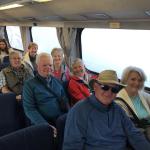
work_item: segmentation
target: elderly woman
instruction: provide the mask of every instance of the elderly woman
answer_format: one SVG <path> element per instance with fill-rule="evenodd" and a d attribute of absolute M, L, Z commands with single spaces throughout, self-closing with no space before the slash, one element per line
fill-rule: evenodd
<path fill-rule="evenodd" d="M 144 92 L 143 89 L 146 78 L 145 74 L 142 69 L 136 67 L 132 67 L 130 66 L 125 69 L 122 75 L 122 79 L 121 80 L 122 84 L 126 84 L 127 86 L 120 91 L 117 96 L 118 97 L 122 98 L 131 108 L 140 120 L 141 119 L 148 119 L 150 122 L 150 96 L 149 94 Z M 131 113 L 127 107 L 124 102 L 118 101 L 116 101 L 126 112 L 130 117 L 134 117 L 131 114 Z"/>
<path fill-rule="evenodd" d="M 60 80 L 64 82 L 68 81 L 70 78 L 70 72 L 69 68 L 65 65 L 64 60 L 64 54 L 62 49 L 60 48 L 54 48 L 51 52 L 51 54 L 53 58 L 53 75 Z"/>
<path fill-rule="evenodd" d="M 69 82 L 68 89 L 68 91 L 72 101 L 72 104 L 74 104 L 78 101 L 86 98 L 90 96 L 91 92 L 90 94 L 89 82 L 91 78 L 91 74 L 90 76 L 86 71 L 84 64 L 82 60 L 78 58 L 76 58 L 72 64 L 72 70 L 73 76 L 71 76 L 71 78 Z"/>

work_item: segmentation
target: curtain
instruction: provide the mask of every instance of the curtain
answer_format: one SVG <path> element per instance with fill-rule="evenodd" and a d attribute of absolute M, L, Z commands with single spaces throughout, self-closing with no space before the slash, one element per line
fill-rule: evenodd
<path fill-rule="evenodd" d="M 23 44 L 24 51 L 26 51 L 28 46 L 31 41 L 30 31 L 30 27 L 28 27 L 22 26 L 21 28 L 20 26 L 20 30 Z"/>
<path fill-rule="evenodd" d="M 11 47 L 11 45 L 10 45 L 7 33 L 6 28 L 5 26 L 0 26 L 0 39 L 5 39 L 7 41 L 8 47 Z"/>
<path fill-rule="evenodd" d="M 4 26 L 0 26 L 0 39 L 5 39 L 5 27 Z"/>
<path fill-rule="evenodd" d="M 70 67 L 74 58 L 79 57 L 79 54 L 77 50 L 76 39 L 77 41 L 77 29 L 75 28 L 57 28 L 57 33 L 58 39 L 62 48 L 63 48 L 65 57 L 65 60 L 68 66 Z"/>

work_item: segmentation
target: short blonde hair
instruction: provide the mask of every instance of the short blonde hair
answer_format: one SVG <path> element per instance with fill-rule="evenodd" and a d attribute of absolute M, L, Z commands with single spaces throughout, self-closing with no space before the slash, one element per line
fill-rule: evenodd
<path fill-rule="evenodd" d="M 55 52 L 58 52 L 62 54 L 62 57 L 64 53 L 62 48 L 53 48 L 51 52 L 52 57 L 53 56 Z"/>
<path fill-rule="evenodd" d="M 144 85 L 145 80 L 146 82 L 146 76 L 143 70 L 140 68 L 132 66 L 128 66 L 130 67 L 125 68 L 122 74 L 121 81 L 122 84 L 126 84 L 129 77 L 132 72 L 134 72 L 138 73 L 141 78 L 141 79 L 143 83 L 141 89 Z"/>

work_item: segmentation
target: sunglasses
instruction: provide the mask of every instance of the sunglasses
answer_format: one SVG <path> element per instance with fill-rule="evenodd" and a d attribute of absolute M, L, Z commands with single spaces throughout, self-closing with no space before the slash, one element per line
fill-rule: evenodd
<path fill-rule="evenodd" d="M 114 87 L 102 84 L 98 83 L 101 89 L 105 91 L 109 91 L 110 88 L 111 90 L 111 92 L 115 94 L 116 94 L 122 89 L 118 86 Z"/>

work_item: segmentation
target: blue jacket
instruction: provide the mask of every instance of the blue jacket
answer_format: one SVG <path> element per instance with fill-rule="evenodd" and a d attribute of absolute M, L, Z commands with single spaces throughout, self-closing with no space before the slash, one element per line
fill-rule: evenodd
<path fill-rule="evenodd" d="M 135 150 L 150 150 L 150 145 L 146 140 L 143 134 L 136 128 L 134 126 L 131 120 L 127 117 L 125 113 L 118 105 L 113 102 L 110 106 L 107 107 L 102 104 L 98 101 L 94 95 L 91 96 L 85 100 L 78 103 L 71 109 L 67 117 L 67 119 L 65 129 L 65 133 L 63 146 L 63 150 L 125 150 L 126 148 L 127 140 L 129 141 L 130 145 L 132 145 L 133 146 Z"/>
<path fill-rule="evenodd" d="M 68 100 L 65 95 L 64 90 L 60 82 L 55 78 L 51 76 L 50 79 L 49 85 L 54 92 L 57 93 L 58 97 L 56 96 L 48 90 L 47 83 L 45 79 L 38 75 L 32 79 L 27 81 L 24 86 L 23 91 L 23 104 L 25 112 L 25 113 L 31 121 L 34 124 L 45 123 L 50 120 L 55 119 L 59 116 L 63 114 L 63 113 L 60 108 L 59 101 L 58 103 L 58 98 L 59 97 L 63 97 L 64 98 L 63 100 L 66 104 L 68 101 Z"/>

